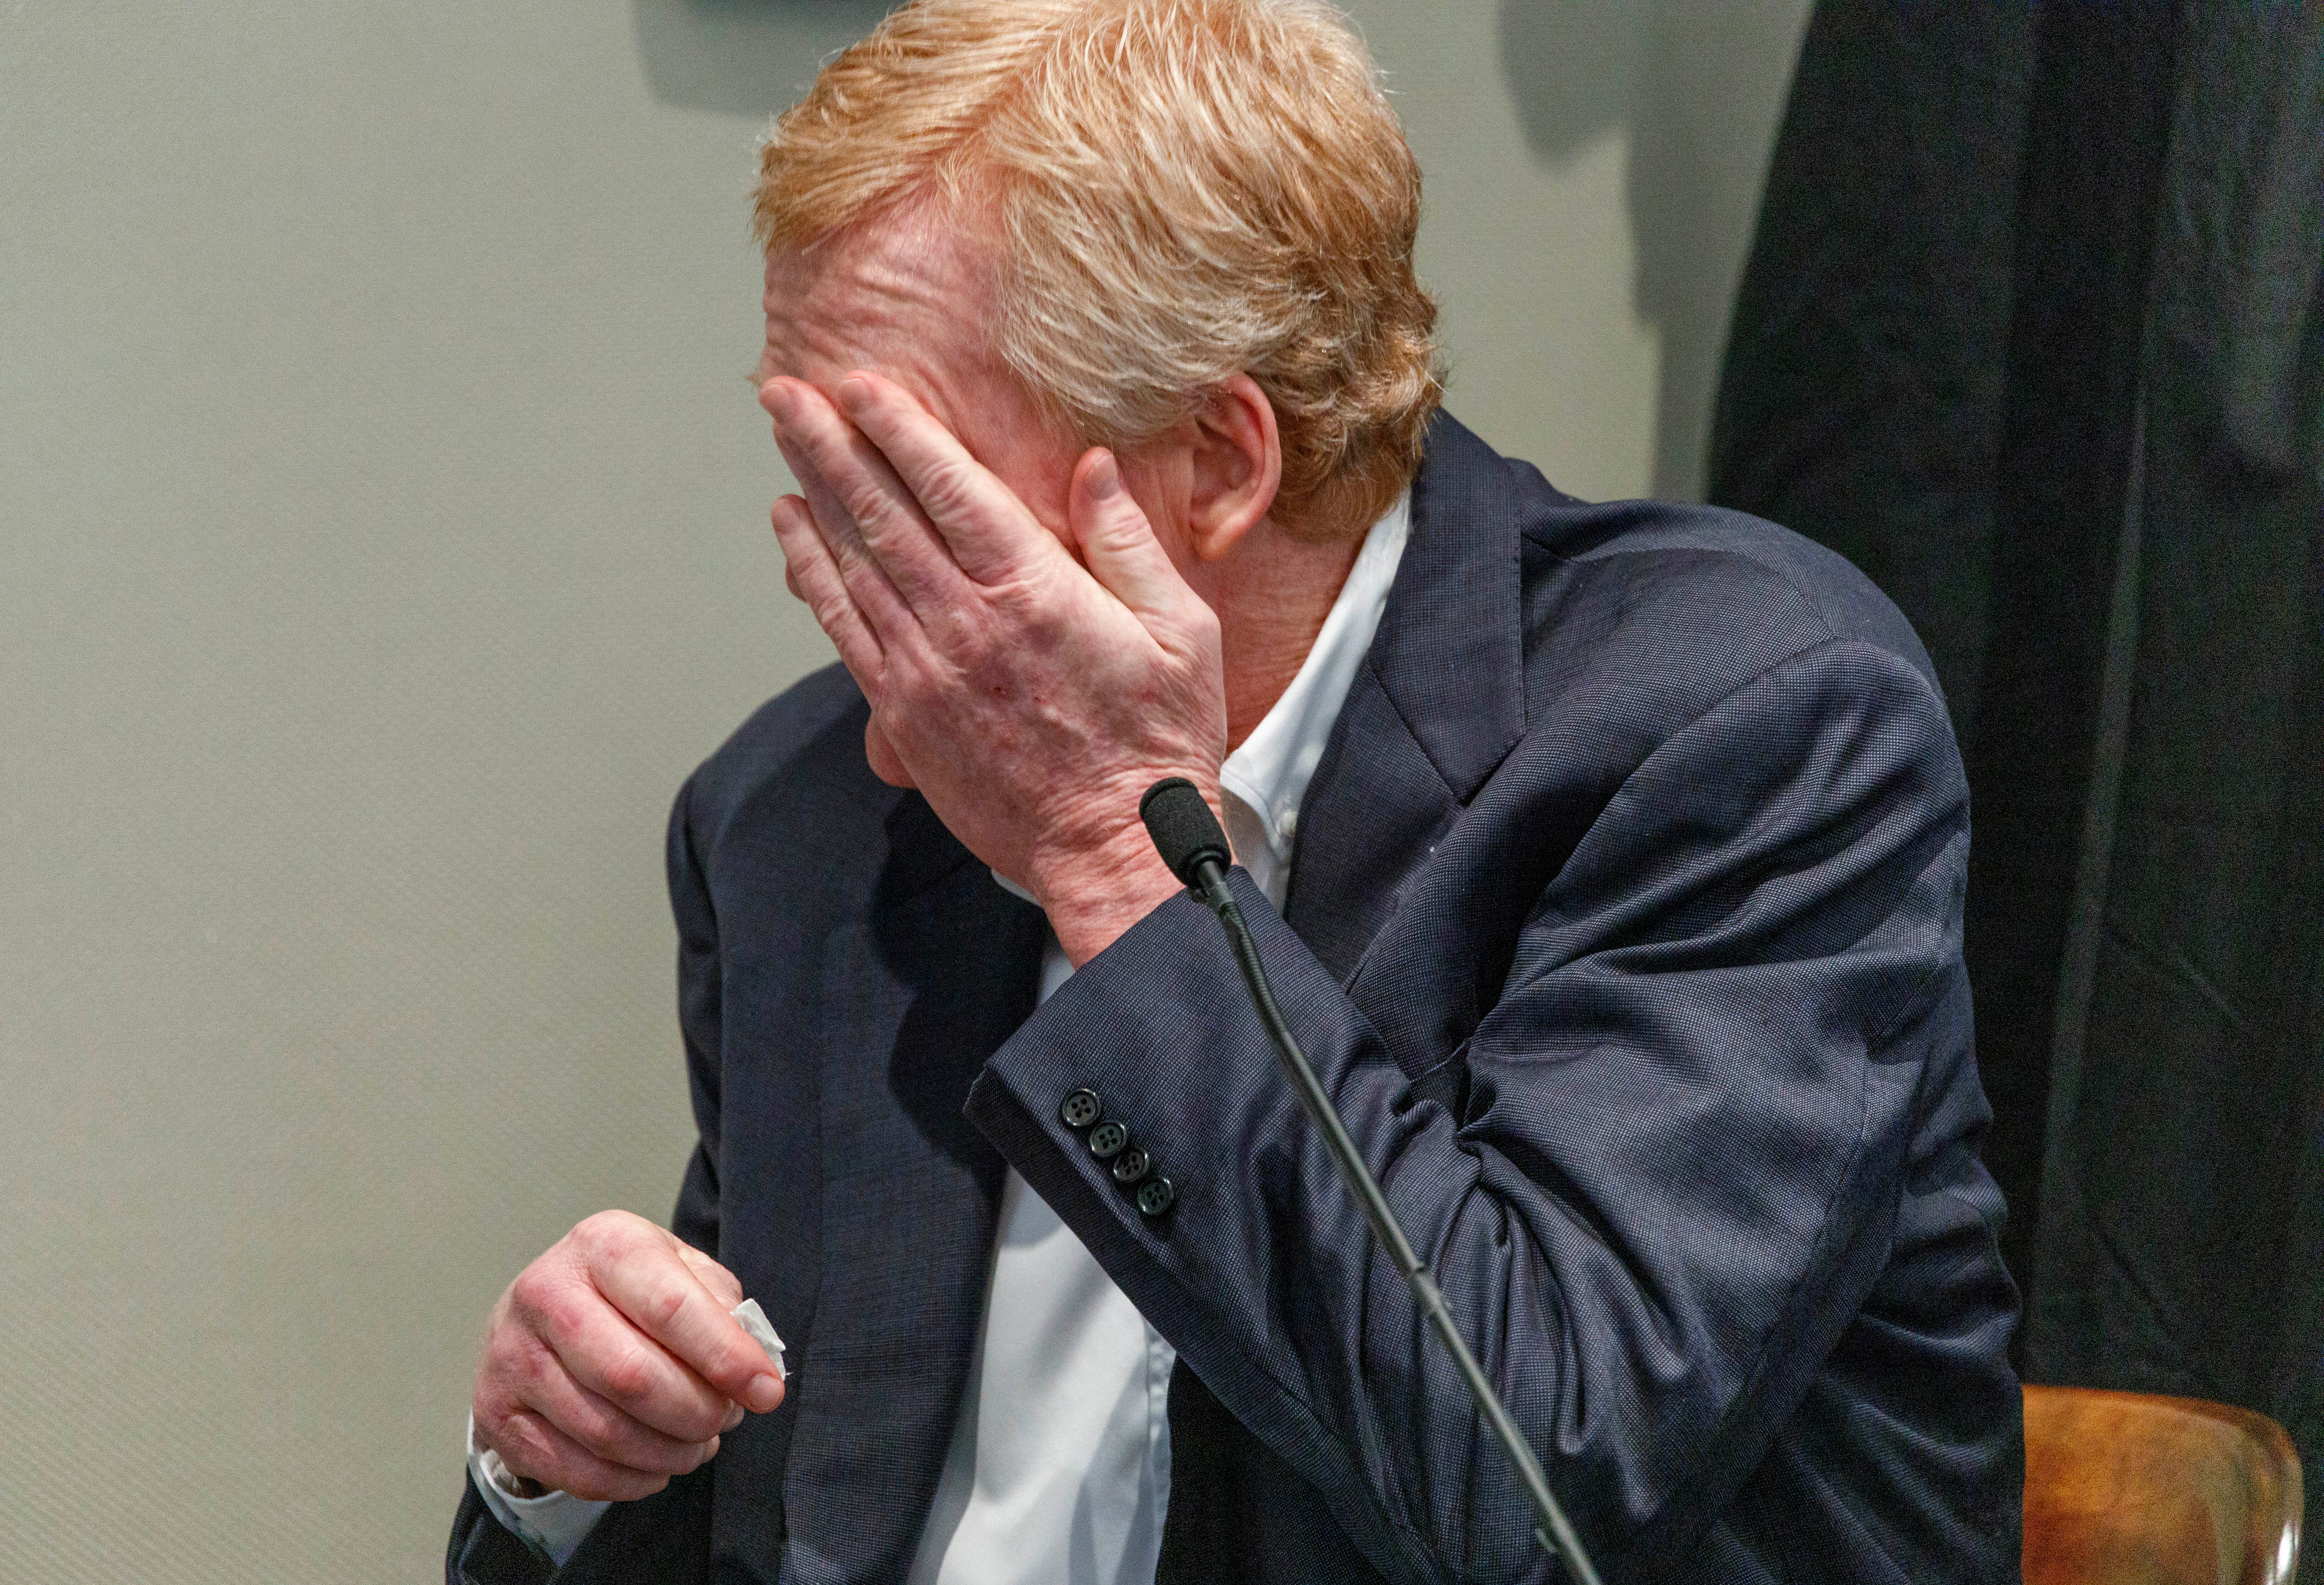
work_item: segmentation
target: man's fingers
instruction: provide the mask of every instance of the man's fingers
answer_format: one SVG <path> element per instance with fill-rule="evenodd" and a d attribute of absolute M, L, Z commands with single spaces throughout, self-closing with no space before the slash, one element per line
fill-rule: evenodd
<path fill-rule="evenodd" d="M 744 1295 L 739 1279 L 714 1258 L 679 1239 L 676 1251 L 696 1277 L 729 1312 L 741 1303 Z"/>
<path fill-rule="evenodd" d="M 779 426 L 776 430 L 777 445 L 799 486 L 808 521 L 829 551 L 853 601 L 872 630 L 888 639 L 915 622 L 910 603 L 865 540 L 853 516 L 814 460 L 812 453 Z"/>
<path fill-rule="evenodd" d="M 807 604 L 866 697 L 877 701 L 885 677 L 885 652 L 857 612 L 828 548 L 807 518 L 806 504 L 797 497 L 785 497 L 774 507 L 773 524 L 786 556 L 787 579 L 794 594 Z M 890 785 L 909 788 L 915 782 L 874 716 L 866 725 L 866 758 L 874 773 Z"/>
<path fill-rule="evenodd" d="M 592 1501 L 634 1501 L 666 1488 L 669 1476 L 665 1474 L 623 1467 L 594 1453 L 531 1409 L 521 1407 L 511 1412 L 493 1432 L 490 1442 L 512 1473 Z"/>
<path fill-rule="evenodd" d="M 758 1408 L 761 1404 L 706 1379 L 689 1353 L 717 1353 L 688 1341 L 717 1326 L 732 1335 L 738 1349 L 756 1350 L 678 1255 L 679 1240 L 659 1227 L 627 1212 L 607 1212 L 583 1221 L 552 1252 L 519 1276 L 506 1296 L 518 1335 L 540 1339 L 576 1384 L 657 1430 L 685 1442 L 703 1442 L 717 1434 L 733 1400 Z M 490 1354 L 497 1378 L 520 1383 L 540 1378 L 543 1370 L 519 1342 L 503 1339 Z"/>
<path fill-rule="evenodd" d="M 552 1351 L 535 1344 L 535 1358 L 518 1368 L 513 1408 L 529 1408 L 598 1458 L 632 1470 L 667 1476 L 687 1473 L 715 1453 L 717 1437 L 735 1410 L 703 1438 L 674 1436 L 644 1423 L 577 1381 Z"/>
<path fill-rule="evenodd" d="M 947 429 L 902 387 L 877 374 L 858 371 L 842 381 L 837 390 L 846 418 L 874 446 L 943 539 L 952 559 L 973 579 L 988 585 L 1022 571 L 1028 554 L 1039 554 L 1051 540 L 1010 489 L 982 465 Z"/>
<path fill-rule="evenodd" d="M 840 534 L 851 534 L 910 609 L 924 613 L 954 604 L 965 591 L 964 573 L 913 492 L 876 445 L 818 392 L 802 382 L 777 381 L 778 399 L 769 404 L 778 416 L 777 439 L 847 572 L 853 573 L 849 546 L 836 542 Z M 845 520 L 836 534 L 834 515 Z"/>
<path fill-rule="evenodd" d="M 780 1404 L 783 1387 L 766 1355 L 680 1258 L 667 1249 L 661 1260 L 637 1257 L 592 1265 L 592 1275 L 604 1297 L 646 1335 L 718 1394 L 755 1412 L 765 1413 Z M 616 1390 L 604 1395 L 637 1413 L 630 1393 Z M 639 1416 L 681 1435 L 687 1427 L 668 1425 L 650 1413 Z M 720 1404 L 714 1420 L 724 1413 Z"/>
<path fill-rule="evenodd" d="M 1088 570 L 1098 582 L 1142 618 L 1178 618 L 1190 600 L 1198 600 L 1173 564 L 1144 513 L 1121 481 L 1118 463 L 1110 451 L 1094 447 L 1076 465 L 1069 494 L 1071 523 Z"/>
<path fill-rule="evenodd" d="M 586 1276 L 570 1292 L 546 1304 L 532 1321 L 535 1332 L 554 1354 L 559 1368 L 583 1387 L 651 1427 L 683 1441 L 702 1441 L 717 1433 L 730 1405 L 727 1397 L 637 1324 Z M 530 1380 L 539 1372 L 526 1371 L 521 1378 Z"/>
<path fill-rule="evenodd" d="M 787 577 L 836 648 L 842 659 L 867 696 L 876 696 L 884 673 L 884 650 L 857 607 L 828 546 L 814 524 L 807 502 L 796 495 L 776 501 L 770 518 L 786 559 Z"/>

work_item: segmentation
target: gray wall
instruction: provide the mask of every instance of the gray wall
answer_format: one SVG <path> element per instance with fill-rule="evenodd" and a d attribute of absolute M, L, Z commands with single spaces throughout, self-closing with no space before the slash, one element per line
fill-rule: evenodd
<path fill-rule="evenodd" d="M 484 1309 L 513 1271 L 583 1213 L 610 1204 L 664 1214 L 689 1137 L 673 1018 L 659 833 L 675 785 L 750 707 L 828 654 L 782 585 L 764 509 L 786 484 L 752 401 L 757 272 L 742 217 L 757 130 L 880 7 L 849 3 L 157 4 L 7 7 L 0 21 L 0 1581 L 411 1580 L 430 1575 L 456 1488 L 466 1382 Z M 1368 0 L 1355 6 L 1397 89 L 1430 180 L 1425 271 L 1446 303 L 1456 411 L 1581 494 L 1693 489 L 1709 379 L 1805 0 L 1694 7 Z"/>

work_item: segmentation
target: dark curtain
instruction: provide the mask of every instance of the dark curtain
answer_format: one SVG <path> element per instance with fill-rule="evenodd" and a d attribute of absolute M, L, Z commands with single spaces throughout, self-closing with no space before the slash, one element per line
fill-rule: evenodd
<path fill-rule="evenodd" d="M 2199 1396 L 2260 1409 L 2290 1429 L 2310 1472 L 2308 1582 L 2324 1581 L 2324 5 L 2080 4 L 2024 8 L 1819 3 L 1811 19 L 1735 312 L 1711 438 L 1708 495 L 1817 537 L 1864 567 L 1915 622 L 1943 678 L 1970 778 L 1974 829 L 1967 933 L 1984 1078 L 1997 1111 L 1987 1155 L 2012 1204 L 2007 1255 L 2028 1299 L 2019 1348 L 2027 1379 Z"/>

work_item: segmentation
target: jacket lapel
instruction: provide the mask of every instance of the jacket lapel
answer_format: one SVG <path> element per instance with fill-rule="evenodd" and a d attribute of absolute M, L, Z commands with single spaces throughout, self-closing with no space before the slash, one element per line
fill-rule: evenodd
<path fill-rule="evenodd" d="M 982 1310 L 1004 1162 L 962 1114 L 973 1075 L 1033 1009 L 1044 924 L 1039 910 L 1003 892 L 916 794 L 905 795 L 888 821 L 889 850 L 868 916 L 841 925 L 822 943 L 819 1000 L 822 1270 L 815 1325 L 798 1375 L 801 1415 L 784 1479 L 788 1580 L 899 1578 L 908 1566 L 949 1442 Z"/>
<path fill-rule="evenodd" d="M 1352 988 L 1362 957 L 1398 901 L 1402 888 L 1483 780 L 1516 744 L 1525 727 L 1518 513 L 1507 463 L 1449 416 L 1440 413 L 1430 427 L 1425 462 L 1414 485 L 1411 534 L 1378 631 L 1339 717 L 1301 809 L 1286 919 L 1333 973 Z"/>

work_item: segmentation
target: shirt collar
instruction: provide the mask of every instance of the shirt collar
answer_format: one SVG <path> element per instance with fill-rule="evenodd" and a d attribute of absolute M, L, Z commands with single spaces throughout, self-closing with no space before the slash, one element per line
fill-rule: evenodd
<path fill-rule="evenodd" d="M 1300 805 L 1381 618 L 1409 534 L 1411 495 L 1407 488 L 1370 530 L 1315 640 L 1290 685 L 1241 745 L 1227 756 L 1220 773 L 1236 858 L 1278 908 L 1285 893 Z"/>

